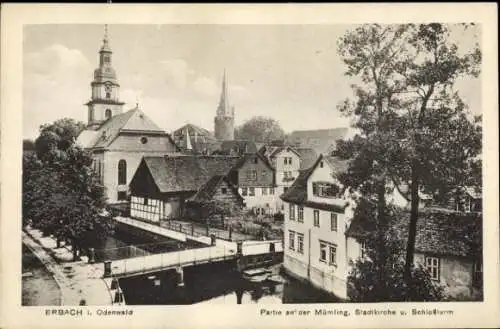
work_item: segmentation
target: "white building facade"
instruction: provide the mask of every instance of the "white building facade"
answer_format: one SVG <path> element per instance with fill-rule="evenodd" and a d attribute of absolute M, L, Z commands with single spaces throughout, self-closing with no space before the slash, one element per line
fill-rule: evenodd
<path fill-rule="evenodd" d="M 309 281 L 312 285 L 331 293 L 342 299 L 347 299 L 347 248 L 345 234 L 346 229 L 352 216 L 352 207 L 344 195 L 342 185 L 333 177 L 339 168 L 334 168 L 334 163 L 321 155 L 311 169 L 302 172 L 293 186 L 281 197 L 285 206 L 285 220 L 284 267 L 288 273 L 300 279 Z"/>

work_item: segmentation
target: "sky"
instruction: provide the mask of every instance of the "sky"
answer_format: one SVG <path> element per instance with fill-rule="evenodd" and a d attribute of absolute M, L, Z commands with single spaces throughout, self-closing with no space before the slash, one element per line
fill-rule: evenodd
<path fill-rule="evenodd" d="M 331 128 L 346 126 L 350 123 L 335 109 L 341 101 L 353 95 L 350 86 L 354 81 L 344 75 L 345 67 L 336 51 L 336 41 L 352 26 L 340 25 L 109 25 L 110 46 L 113 51 L 113 64 L 121 86 L 120 97 L 126 104 L 124 110 L 134 108 L 137 102 L 140 109 L 162 128 L 170 132 L 189 122 L 213 131 L 213 121 L 220 94 L 223 71 L 226 70 L 230 106 L 235 106 L 235 124 L 239 125 L 253 116 L 261 115 L 276 118 L 285 131 Z M 23 137 L 36 138 L 39 126 L 67 116 L 87 123 L 87 108 L 83 105 L 90 99 L 93 70 L 98 67 L 98 53 L 104 33 L 104 25 L 25 25 L 23 36 Z M 474 113 L 481 113 L 480 79 L 458 81 L 457 90 Z M 456 36 L 465 49 L 473 44 L 473 33 L 469 31 Z"/>

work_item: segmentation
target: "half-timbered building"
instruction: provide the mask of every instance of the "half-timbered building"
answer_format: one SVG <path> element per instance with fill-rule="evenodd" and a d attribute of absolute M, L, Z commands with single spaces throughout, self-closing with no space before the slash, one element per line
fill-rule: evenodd
<path fill-rule="evenodd" d="M 132 217 L 156 221 L 181 218 L 185 215 L 186 201 L 197 194 L 215 175 L 225 177 L 238 160 L 237 157 L 182 155 L 181 155 L 179 156 L 149 157 L 143 158 L 130 184 L 131 198 L 130 208 Z M 220 182 L 214 186 L 218 186 L 222 195 L 223 188 L 229 188 Z M 224 179 L 225 184 L 230 184 L 228 179 Z"/>

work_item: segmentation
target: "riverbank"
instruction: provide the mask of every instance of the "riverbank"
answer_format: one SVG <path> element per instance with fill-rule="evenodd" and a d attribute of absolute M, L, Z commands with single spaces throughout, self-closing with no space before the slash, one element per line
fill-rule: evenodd
<path fill-rule="evenodd" d="M 78 261 L 72 261 L 72 253 L 70 249 L 64 246 L 57 248 L 56 241 L 50 237 L 44 237 L 40 231 L 28 228 L 22 231 L 22 239 L 23 243 L 40 261 L 53 276 L 61 291 L 61 299 L 60 304 L 65 306 L 88 305 L 112 305 L 112 298 L 106 283 L 102 278 L 103 274 L 102 264 L 95 265 L 87 263 L 85 259 Z"/>

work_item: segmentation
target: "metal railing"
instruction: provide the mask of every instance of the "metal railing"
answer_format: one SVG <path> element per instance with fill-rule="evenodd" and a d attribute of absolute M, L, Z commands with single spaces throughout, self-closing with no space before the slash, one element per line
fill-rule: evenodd
<path fill-rule="evenodd" d="M 159 270 L 163 270 L 193 265 L 227 260 L 236 258 L 237 254 L 235 248 L 228 248 L 224 246 L 214 246 L 170 252 L 158 254 L 147 255 L 131 258 L 113 261 L 111 263 L 111 275 L 118 277 L 154 272 Z"/>
<path fill-rule="evenodd" d="M 118 260 L 122 259 L 139 257 L 162 253 L 175 251 L 185 247 L 182 242 L 172 240 L 168 241 L 143 244 L 131 245 L 119 247 L 111 248 L 95 249 L 95 261 L 100 262 L 114 260 Z"/>

